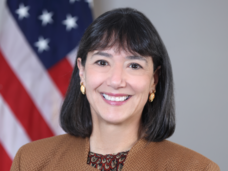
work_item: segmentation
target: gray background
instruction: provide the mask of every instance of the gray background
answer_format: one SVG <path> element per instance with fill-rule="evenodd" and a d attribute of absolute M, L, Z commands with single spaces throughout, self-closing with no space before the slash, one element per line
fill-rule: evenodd
<path fill-rule="evenodd" d="M 170 140 L 194 150 L 204 155 L 214 161 L 220 166 L 221 170 L 227 170 L 228 166 L 228 134 L 227 136 L 228 127 L 227 123 L 228 117 L 228 89 L 228 77 L 227 79 L 228 70 L 228 0 L 194 0 L 188 1 L 174 0 L 170 1 L 140 0 L 94 0 L 94 16 L 96 17 L 109 10 L 120 7 L 131 7 L 137 9 L 145 14 L 152 22 L 160 34 L 166 46 L 170 56 L 173 68 L 175 88 L 176 111 L 177 125 L 175 133 Z M 0 0 L 0 11 L 4 1 Z"/>

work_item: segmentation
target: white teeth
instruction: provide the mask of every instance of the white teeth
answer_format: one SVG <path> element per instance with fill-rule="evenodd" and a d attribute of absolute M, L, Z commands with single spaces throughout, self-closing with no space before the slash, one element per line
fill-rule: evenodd
<path fill-rule="evenodd" d="M 102 94 L 104 98 L 110 101 L 125 101 L 129 96 L 116 97 L 107 95 L 106 94 Z"/>

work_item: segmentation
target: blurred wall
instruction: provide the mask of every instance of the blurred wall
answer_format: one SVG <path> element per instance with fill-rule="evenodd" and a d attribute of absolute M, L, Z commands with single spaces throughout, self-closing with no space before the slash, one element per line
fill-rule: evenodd
<path fill-rule="evenodd" d="M 0 30 L 1 28 L 2 15 L 1 14 L 3 6 L 4 6 L 5 0 L 0 0 Z"/>
<path fill-rule="evenodd" d="M 152 22 L 160 34 L 166 46 L 170 56 L 173 68 L 175 88 L 176 110 L 177 125 L 175 133 L 170 139 L 172 141 L 192 149 L 204 155 L 214 161 L 220 166 L 221 170 L 227 170 L 228 166 L 228 146 L 228 126 L 227 122 L 228 118 L 228 76 L 228 19 L 228 0 L 199 0 L 183 1 L 179 0 L 167 1 L 143 0 L 94 0 L 94 16 L 96 17 L 109 10 L 120 7 L 131 7 L 137 9 L 145 14 Z M 2 8 L 4 0 L 0 0 L 0 12 Z M 1 25 L 1 12 L 0 14 L 0 27 Z"/>
<path fill-rule="evenodd" d="M 176 112 L 177 124 L 175 133 L 170 140 L 194 150 L 204 155 L 214 161 L 220 166 L 221 170 L 227 170 L 228 166 L 228 109 L 228 25 L 228 0 L 198 0 L 184 1 L 178 0 L 166 1 L 144 0 L 94 0 L 94 13 L 95 17 L 111 9 L 122 7 L 132 7 L 144 13 L 152 22 L 157 29 L 163 40 L 166 46 L 171 59 L 173 69 L 175 88 Z"/>

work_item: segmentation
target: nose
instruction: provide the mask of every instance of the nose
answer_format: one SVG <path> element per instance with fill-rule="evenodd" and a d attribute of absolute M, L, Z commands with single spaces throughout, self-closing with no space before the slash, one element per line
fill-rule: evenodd
<path fill-rule="evenodd" d="M 107 82 L 108 86 L 109 86 L 115 89 L 121 88 L 126 86 L 125 73 L 122 65 L 118 64 L 114 66 L 109 72 L 110 72 L 109 77 L 107 80 Z"/>

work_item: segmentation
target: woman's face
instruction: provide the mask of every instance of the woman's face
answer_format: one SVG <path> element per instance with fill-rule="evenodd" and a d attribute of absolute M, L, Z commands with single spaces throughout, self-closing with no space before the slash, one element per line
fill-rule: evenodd
<path fill-rule="evenodd" d="M 158 79 L 156 75 L 153 71 L 153 62 L 151 56 L 145 57 L 137 54 L 133 54 L 122 49 L 118 50 L 114 47 L 107 49 L 103 50 L 99 50 L 93 51 L 88 53 L 86 62 L 84 68 L 81 64 L 81 60 L 82 59 L 78 58 L 77 63 L 80 71 L 79 73 L 81 80 L 86 88 L 86 95 L 88 100 L 90 104 L 91 112 L 93 120 L 99 121 L 103 121 L 107 123 L 117 124 L 121 124 L 125 122 L 139 122 L 140 120 L 143 109 L 148 99 L 149 93 L 154 91 Z"/>

